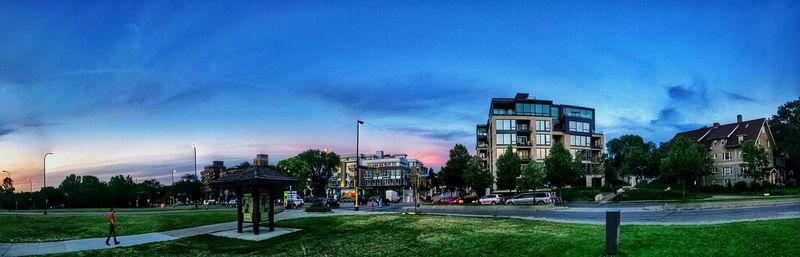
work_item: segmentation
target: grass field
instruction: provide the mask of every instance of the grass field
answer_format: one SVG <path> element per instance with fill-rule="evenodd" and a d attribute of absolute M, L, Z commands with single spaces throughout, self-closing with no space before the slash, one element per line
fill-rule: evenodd
<path fill-rule="evenodd" d="M 2 227 L 0 231 L 0 242 L 35 242 L 68 240 L 85 238 L 104 237 L 108 235 L 108 218 L 104 215 L 78 216 L 50 216 L 38 215 L 34 216 L 22 215 L 0 215 L 0 223 Z M 126 215 L 122 212 L 118 212 L 116 216 L 117 227 L 116 231 L 118 236 L 164 231 L 232 221 L 236 220 L 236 211 L 230 211 L 190 211 L 178 213 L 165 213 L 149 215 Z"/>
<path fill-rule="evenodd" d="M 195 209 L 193 205 L 186 205 L 182 206 L 159 208 L 154 207 L 152 208 L 115 208 L 115 212 L 151 212 L 166 211 L 189 210 L 195 211 L 206 210 L 235 210 L 235 206 L 233 207 L 217 206 L 216 205 L 208 206 L 199 205 L 199 209 Z M 108 212 L 110 208 L 67 208 L 63 209 L 48 209 L 48 213 L 83 212 Z M 41 209 L 27 209 L 25 210 L 8 210 L 9 212 L 26 213 L 41 213 L 44 211 Z"/>
<path fill-rule="evenodd" d="M 281 226 L 299 228 L 303 231 L 260 242 L 254 242 L 223 238 L 207 235 L 133 247 L 63 254 L 58 256 L 193 256 L 604 256 L 604 227 L 592 225 L 566 224 L 508 219 L 494 219 L 423 215 L 379 215 L 375 216 L 342 216 L 288 220 L 277 222 Z M 622 227 L 621 256 L 796 256 L 800 219 L 695 226 L 651 226 L 631 225 Z"/>

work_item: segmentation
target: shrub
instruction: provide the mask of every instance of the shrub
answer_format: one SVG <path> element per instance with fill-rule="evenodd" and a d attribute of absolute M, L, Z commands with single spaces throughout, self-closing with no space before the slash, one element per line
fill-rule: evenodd
<path fill-rule="evenodd" d="M 638 188 L 623 193 L 614 198 L 614 201 L 627 201 L 650 200 L 681 200 L 683 196 L 681 190 L 676 190 L 673 186 L 672 190 L 666 191 L 662 188 L 663 189 L 649 188 Z M 710 196 L 704 194 L 700 194 L 692 192 L 686 191 L 686 199 L 700 199 L 705 198 Z"/>
<path fill-rule="evenodd" d="M 305 209 L 305 212 L 331 212 L 331 209 L 328 207 L 322 204 L 318 204 L 316 203 L 311 205 Z"/>
<path fill-rule="evenodd" d="M 563 201 L 594 201 L 595 196 L 601 193 L 601 190 L 597 188 L 566 188 L 559 191 L 560 195 L 559 195 Z"/>
<path fill-rule="evenodd" d="M 746 182 L 744 181 L 739 181 L 735 183 L 733 187 L 736 192 L 743 192 L 748 190 L 748 186 Z"/>

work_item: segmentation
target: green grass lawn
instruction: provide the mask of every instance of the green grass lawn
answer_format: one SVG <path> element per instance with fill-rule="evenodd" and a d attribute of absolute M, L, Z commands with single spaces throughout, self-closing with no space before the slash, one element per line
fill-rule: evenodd
<path fill-rule="evenodd" d="M 143 212 L 166 211 L 193 210 L 191 211 L 214 210 L 235 210 L 235 206 L 233 207 L 217 206 L 207 206 L 199 205 L 197 210 L 193 205 L 189 206 L 185 205 L 183 206 L 159 208 L 154 207 L 152 208 L 115 208 L 115 212 Z M 48 213 L 82 212 L 108 212 L 110 208 L 68 208 L 64 209 L 48 209 Z M 7 210 L 11 212 L 28 213 L 40 213 L 44 211 L 41 209 L 29 209 L 25 210 Z M 1 211 L 7 211 L 5 210 L 0 210 Z"/>
<path fill-rule="evenodd" d="M 566 224 L 498 218 L 472 218 L 428 215 L 378 215 L 374 216 L 339 216 L 278 221 L 279 226 L 301 228 L 302 231 L 260 242 L 253 242 L 206 235 L 166 242 L 149 244 L 132 247 L 72 253 L 58 256 L 152 256 L 157 254 L 164 256 L 604 256 L 604 227 L 592 225 Z M 631 225 L 622 227 L 621 256 L 796 256 L 800 219 L 695 226 L 649 226 Z"/>
<path fill-rule="evenodd" d="M 78 216 L 49 216 L 39 215 L 35 216 L 21 215 L 0 215 L 0 223 L 2 227 L 0 231 L 0 242 L 28 242 L 59 241 L 85 238 L 106 237 L 108 232 L 108 218 L 104 215 Z M 167 213 L 147 215 L 126 215 L 122 212 L 118 212 L 116 216 L 117 227 L 116 231 L 118 236 L 164 231 L 232 221 L 236 221 L 236 214 L 234 210 L 228 211 L 199 211 L 175 213 Z"/>

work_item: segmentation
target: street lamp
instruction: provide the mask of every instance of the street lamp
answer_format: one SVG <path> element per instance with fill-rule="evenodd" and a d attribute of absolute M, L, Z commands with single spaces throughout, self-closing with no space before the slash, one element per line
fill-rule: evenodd
<path fill-rule="evenodd" d="M 50 155 L 55 154 L 51 152 L 49 152 L 45 154 L 43 158 L 43 186 L 41 192 L 42 190 L 43 197 L 45 198 L 44 213 L 42 214 L 46 215 L 47 213 L 48 200 L 46 196 L 45 194 L 44 196 L 43 190 L 46 186 L 46 164 L 47 156 Z"/>
<path fill-rule="evenodd" d="M 176 172 L 177 171 L 173 169 L 172 172 L 172 188 L 173 194 L 171 196 L 173 203 L 173 208 L 175 208 L 175 201 L 176 201 L 174 193 L 175 190 L 174 185 L 174 176 Z"/>
<path fill-rule="evenodd" d="M 197 174 L 197 157 L 196 144 L 193 143 L 192 146 L 193 146 L 194 154 L 194 166 L 195 180 L 197 180 L 198 179 Z M 190 198 L 193 198 L 192 193 L 193 195 L 193 190 L 190 190 Z M 195 203 L 195 209 L 198 209 L 198 205 L 196 200 Z M 195 183 L 192 183 L 192 185 L 195 185 Z M 194 186 L 192 186 L 192 189 L 194 189 Z"/>
<path fill-rule="evenodd" d="M 28 177 L 27 180 L 29 182 L 30 186 L 30 192 L 32 193 L 33 191 L 32 182 L 30 177 Z"/>
<path fill-rule="evenodd" d="M 356 162 L 355 179 L 354 183 L 355 195 L 354 210 L 357 211 L 359 210 L 358 195 L 358 183 L 360 179 L 360 173 L 359 175 L 360 165 L 359 143 L 360 131 L 360 125 L 364 123 L 363 121 L 359 120 L 357 120 L 357 130 L 356 151 Z"/>

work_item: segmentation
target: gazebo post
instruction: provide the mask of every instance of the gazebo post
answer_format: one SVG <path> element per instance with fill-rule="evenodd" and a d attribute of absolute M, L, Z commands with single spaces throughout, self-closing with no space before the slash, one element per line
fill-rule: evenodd
<path fill-rule="evenodd" d="M 256 185 L 253 189 L 253 202 L 254 206 L 253 211 L 253 229 L 254 235 L 259 235 L 260 231 L 260 221 L 261 217 L 260 210 L 260 191 L 258 185 Z"/>
<path fill-rule="evenodd" d="M 237 232 L 239 233 L 243 233 L 243 224 L 244 220 L 242 207 L 243 195 L 243 191 L 241 187 L 239 187 L 235 189 L 237 202 Z"/>
<path fill-rule="evenodd" d="M 269 225 L 269 230 L 270 232 L 274 231 L 274 207 L 276 191 L 275 189 L 270 189 L 269 192 L 269 209 L 268 213 Z"/>

